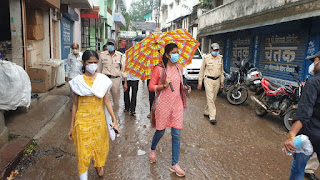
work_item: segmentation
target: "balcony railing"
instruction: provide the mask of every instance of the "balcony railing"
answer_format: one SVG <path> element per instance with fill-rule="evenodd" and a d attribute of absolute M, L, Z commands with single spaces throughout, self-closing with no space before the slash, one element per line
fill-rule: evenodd
<path fill-rule="evenodd" d="M 303 3 L 302 0 L 270 0 L 266 1 L 254 0 L 249 1 L 247 0 L 236 0 L 218 7 L 204 14 L 199 17 L 199 30 L 203 29 L 209 26 L 213 26 L 221 24 L 224 22 L 230 21 L 257 14 L 262 14 L 265 12 L 271 11 L 278 8 L 283 7 L 290 4 L 299 3 Z"/>
<path fill-rule="evenodd" d="M 119 25 L 122 26 L 126 26 L 126 21 L 122 14 L 120 13 L 114 13 L 114 22 Z"/>

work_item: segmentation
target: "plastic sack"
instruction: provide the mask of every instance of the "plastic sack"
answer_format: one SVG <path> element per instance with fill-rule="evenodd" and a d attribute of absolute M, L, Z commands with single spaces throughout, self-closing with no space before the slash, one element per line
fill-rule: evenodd
<path fill-rule="evenodd" d="M 298 153 L 304 153 L 306 155 L 312 155 L 313 153 L 313 147 L 310 141 L 308 136 L 301 134 L 302 135 L 298 135 L 295 139 L 295 141 L 296 141 L 300 140 L 301 142 L 296 147 L 298 148 L 293 152 Z"/>
<path fill-rule="evenodd" d="M 7 61 L 0 60 L 0 110 L 15 110 L 20 106 L 28 107 L 30 105 L 31 101 L 31 84 L 30 79 L 28 75 L 22 67 L 17 65 L 14 63 Z"/>

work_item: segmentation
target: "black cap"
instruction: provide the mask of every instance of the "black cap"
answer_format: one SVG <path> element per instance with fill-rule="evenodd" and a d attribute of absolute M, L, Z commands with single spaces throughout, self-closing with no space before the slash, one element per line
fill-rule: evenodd
<path fill-rule="evenodd" d="M 319 59 L 320 57 L 320 51 L 318 52 L 314 55 L 310 56 L 307 56 L 306 59 L 310 59 L 308 60 L 314 61 L 314 58 L 318 57 Z"/>

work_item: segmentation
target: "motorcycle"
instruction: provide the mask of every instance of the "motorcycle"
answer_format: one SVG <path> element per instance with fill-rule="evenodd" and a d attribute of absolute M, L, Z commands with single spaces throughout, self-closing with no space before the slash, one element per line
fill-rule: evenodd
<path fill-rule="evenodd" d="M 292 118 L 290 123 L 290 118 L 294 115 L 296 107 L 301 95 L 302 89 L 304 84 L 298 77 L 299 73 L 299 67 L 296 67 L 295 70 L 298 75 L 290 73 L 288 74 L 296 81 L 298 85 L 297 87 L 289 85 L 285 85 L 281 86 L 276 84 L 271 83 L 270 80 L 264 77 L 261 81 L 261 87 L 254 96 L 251 96 L 251 98 L 255 103 L 254 108 L 257 115 L 262 117 L 263 116 L 270 112 L 274 114 L 283 118 L 285 127 L 289 130 L 291 128 Z"/>
<path fill-rule="evenodd" d="M 239 64 L 235 63 L 235 64 L 239 69 L 239 71 L 233 71 L 229 73 L 228 74 L 225 70 L 224 77 L 224 87 L 223 92 L 227 92 L 227 98 L 228 102 L 234 105 L 238 105 L 242 104 L 247 100 L 248 96 L 248 91 L 246 87 L 242 85 L 245 81 L 245 78 L 247 74 L 247 72 L 249 68 L 249 63 L 246 61 L 241 61 Z"/>
<path fill-rule="evenodd" d="M 256 68 L 251 66 L 251 68 L 249 69 L 245 78 L 245 83 L 246 85 L 250 90 L 255 92 L 255 91 L 261 87 L 262 73 Z"/>

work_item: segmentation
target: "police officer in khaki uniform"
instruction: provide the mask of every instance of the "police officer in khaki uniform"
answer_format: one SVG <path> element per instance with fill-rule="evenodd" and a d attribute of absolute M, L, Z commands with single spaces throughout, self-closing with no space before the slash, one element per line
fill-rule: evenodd
<path fill-rule="evenodd" d="M 125 78 L 124 79 L 124 83 L 123 87 L 124 93 L 127 89 L 127 75 L 124 71 L 125 65 L 125 59 L 124 55 L 120 52 L 115 50 L 115 40 L 113 39 L 108 39 L 107 42 L 107 51 L 103 51 L 100 55 L 99 66 L 99 72 L 109 77 L 113 83 L 111 89 L 110 89 L 113 102 L 113 109 L 116 116 L 117 118 L 118 114 L 119 108 L 120 90 L 121 82 L 121 77 Z"/>
<path fill-rule="evenodd" d="M 216 111 L 215 102 L 220 85 L 221 83 L 221 88 L 225 87 L 224 86 L 223 61 L 222 55 L 219 54 L 219 44 L 217 43 L 212 43 L 211 46 L 210 51 L 211 53 L 203 58 L 202 64 L 199 75 L 198 84 L 198 89 L 201 90 L 202 86 L 202 82 L 205 78 L 204 83 L 207 100 L 207 104 L 204 112 L 204 116 L 209 117 L 210 121 L 210 123 L 214 125 L 217 123 L 216 118 Z"/>

